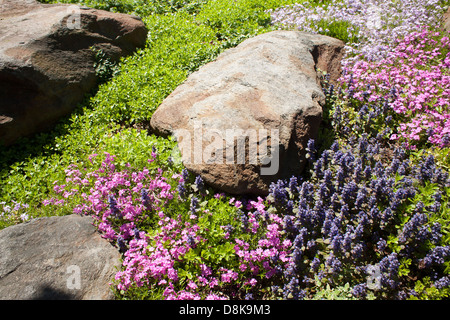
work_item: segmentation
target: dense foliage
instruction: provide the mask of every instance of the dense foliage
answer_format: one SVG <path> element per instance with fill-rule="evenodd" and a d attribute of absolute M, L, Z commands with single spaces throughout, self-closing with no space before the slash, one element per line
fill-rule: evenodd
<path fill-rule="evenodd" d="M 124 270 L 116 273 L 117 289 L 127 297 L 145 297 L 175 299 L 198 298 L 223 298 L 266 297 L 265 287 L 276 280 L 280 272 L 290 260 L 288 253 L 292 244 L 290 240 L 283 239 L 283 220 L 279 215 L 266 213 L 262 198 L 242 202 L 219 193 L 212 196 L 200 177 L 192 177 L 185 168 L 180 174 L 173 173 L 173 167 L 165 167 L 154 148 L 148 167 L 138 170 L 127 165 L 121 169 L 116 164 L 115 157 L 107 153 L 103 155 L 92 154 L 88 160 L 99 168 L 91 172 L 74 165 L 67 169 L 65 183 L 53 185 L 57 197 L 43 201 L 44 206 L 64 207 L 66 199 L 77 198 L 75 213 L 93 216 L 100 231 L 104 237 L 115 243 L 124 255 Z"/>
<path fill-rule="evenodd" d="M 430 279 L 436 283 L 448 281 L 447 273 L 450 250 L 448 246 L 448 224 L 446 220 L 450 182 L 448 173 L 437 168 L 432 154 L 413 166 L 402 148 L 398 147 L 393 151 L 374 138 L 368 139 L 364 135 L 358 139 L 352 139 L 346 144 L 341 146 L 336 141 L 315 160 L 310 178 L 300 184 L 294 179 L 279 182 L 273 186 L 268 199 L 277 212 L 284 212 L 285 229 L 287 236 L 293 243 L 292 264 L 284 271 L 285 281 L 282 291 L 284 298 L 299 298 L 312 297 L 322 285 L 338 286 L 350 283 L 354 297 L 389 298 L 405 298 L 419 295 L 415 290 L 415 280 Z M 371 275 L 369 271 L 374 265 L 379 271 L 378 287 L 367 289 L 367 280 Z M 312 140 L 309 149 L 314 150 Z M 447 297 L 446 290 L 440 293 Z"/>
<path fill-rule="evenodd" d="M 149 30 L 146 47 L 117 64 L 110 63 L 100 52 L 96 52 L 96 69 L 102 84 L 69 118 L 62 121 L 55 130 L 23 141 L 12 148 L 0 150 L 0 228 L 41 216 L 77 213 L 92 216 L 99 231 L 121 251 L 124 260 L 111 285 L 118 299 L 444 299 L 450 294 L 450 232 L 449 85 L 450 44 L 448 33 L 440 30 L 440 18 L 447 2 L 434 0 L 381 1 L 373 0 L 316 1 L 204 0 L 193 1 L 87 0 L 83 4 L 101 9 L 141 15 Z M 326 101 L 319 140 L 308 142 L 309 165 L 303 175 L 272 184 L 268 197 L 235 197 L 213 190 L 187 171 L 178 160 L 174 140 L 147 133 L 149 119 L 162 100 L 191 73 L 226 49 L 234 46 L 247 38 L 276 28 L 297 29 L 329 35 L 345 41 L 348 50 L 343 63 L 343 75 L 337 83 L 329 83 L 326 76 L 322 80 Z M 74 0 L 58 2 L 79 3 Z"/>

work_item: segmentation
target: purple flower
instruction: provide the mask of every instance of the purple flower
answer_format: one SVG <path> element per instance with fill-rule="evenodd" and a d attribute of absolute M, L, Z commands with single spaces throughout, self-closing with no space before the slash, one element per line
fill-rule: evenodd
<path fill-rule="evenodd" d="M 383 252 L 385 251 L 387 247 L 387 243 L 386 240 L 382 239 L 380 239 L 377 243 L 377 250 L 382 253 Z"/>
<path fill-rule="evenodd" d="M 422 213 L 416 213 L 404 226 L 402 231 L 399 237 L 399 241 L 403 243 L 405 243 L 412 240 L 417 240 L 417 236 L 420 231 L 424 225 L 428 222 L 428 219 L 426 215 Z"/>
<path fill-rule="evenodd" d="M 150 205 L 149 201 L 150 203 L 150 197 L 149 199 L 148 191 L 145 189 L 141 189 L 141 200 L 144 206 L 148 207 Z"/>
<path fill-rule="evenodd" d="M 286 204 L 289 198 L 289 195 L 287 189 L 286 191 L 286 186 L 284 180 L 280 180 L 276 183 L 271 183 L 270 187 L 269 188 L 269 196 L 271 196 L 275 205 L 282 206 Z"/>
<path fill-rule="evenodd" d="M 314 258 L 311 263 L 310 266 L 312 271 L 315 273 L 317 272 L 320 266 L 320 259 L 318 257 L 314 257 Z"/>
<path fill-rule="evenodd" d="M 117 239 L 117 244 L 119 248 L 119 250 L 121 253 L 125 253 L 127 250 L 127 246 L 125 241 L 123 237 L 121 236 L 120 235 Z"/>
<path fill-rule="evenodd" d="M 333 276 L 337 276 L 340 272 L 342 267 L 342 264 L 340 260 L 332 253 L 331 253 L 325 262 L 325 265 L 329 267 L 329 271 Z"/>
<path fill-rule="evenodd" d="M 195 238 L 191 235 L 188 235 L 187 242 L 187 243 L 191 248 L 195 248 L 196 246 L 196 242 Z"/>
<path fill-rule="evenodd" d="M 182 170 L 182 178 L 185 182 L 189 180 L 189 171 L 185 168 L 183 169 Z"/>
<path fill-rule="evenodd" d="M 190 208 L 191 212 L 194 214 L 197 212 L 199 203 L 198 199 L 196 197 L 192 197 L 191 199 Z"/>
<path fill-rule="evenodd" d="M 108 197 L 108 202 L 111 213 L 112 216 L 116 218 L 120 218 L 120 211 L 117 206 L 117 201 L 114 196 L 110 195 Z"/>
<path fill-rule="evenodd" d="M 298 181 L 297 177 L 294 176 L 290 178 L 289 183 L 289 188 L 292 193 L 297 193 L 298 191 Z"/>
<path fill-rule="evenodd" d="M 139 229 L 135 227 L 132 231 L 134 236 L 136 239 L 140 239 L 140 233 Z"/>
<path fill-rule="evenodd" d="M 247 293 L 244 298 L 246 300 L 253 300 L 253 294 L 251 293 Z"/>
<path fill-rule="evenodd" d="M 342 199 L 347 203 L 349 203 L 355 199 L 358 188 L 357 184 L 353 181 L 351 181 L 346 184 L 345 184 L 344 188 L 342 192 Z"/>
<path fill-rule="evenodd" d="M 396 288 L 398 284 L 397 280 L 398 276 L 398 272 L 400 265 L 397 253 L 391 253 L 391 254 L 382 259 L 379 264 L 381 275 L 381 282 L 382 286 L 389 286 L 392 290 Z"/>
<path fill-rule="evenodd" d="M 307 143 L 306 152 L 307 150 L 308 159 L 310 162 L 314 162 L 315 160 L 315 154 L 317 150 L 316 151 L 315 143 L 314 139 L 309 139 Z"/>
<path fill-rule="evenodd" d="M 362 208 L 364 204 L 367 200 L 367 189 L 363 187 L 358 189 L 358 192 L 356 196 L 355 205 L 356 208 Z"/>

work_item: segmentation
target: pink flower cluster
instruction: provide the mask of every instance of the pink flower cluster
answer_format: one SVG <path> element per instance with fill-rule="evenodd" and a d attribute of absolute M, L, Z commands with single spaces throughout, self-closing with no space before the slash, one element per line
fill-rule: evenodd
<path fill-rule="evenodd" d="M 389 100 L 389 105 L 401 120 L 397 129 L 397 133 L 391 136 L 392 140 L 403 139 L 413 147 L 420 140 L 426 140 L 432 144 L 442 147 L 450 144 L 450 43 L 448 35 L 442 35 L 424 28 L 421 32 L 412 33 L 401 40 L 388 57 L 378 62 L 369 62 L 360 60 L 347 70 L 347 74 L 341 78 L 342 82 L 350 84 L 349 90 L 356 92 L 353 97 L 361 101 L 367 98 L 368 102 Z M 352 83 L 350 77 L 354 77 Z"/>
<path fill-rule="evenodd" d="M 248 291 L 260 284 L 263 279 L 269 279 L 279 272 L 280 267 L 290 264 L 290 249 L 292 245 L 291 240 L 282 240 L 282 219 L 276 215 L 270 214 L 267 230 L 257 242 L 256 246 L 238 238 L 234 238 L 234 258 L 230 260 L 230 265 L 224 264 L 217 268 L 208 265 L 199 256 L 196 265 L 197 273 L 195 277 L 181 278 L 177 270 L 185 270 L 187 264 L 192 266 L 192 262 L 187 262 L 186 254 L 191 250 L 201 247 L 205 250 L 210 248 L 209 239 L 199 236 L 200 229 L 196 222 L 196 217 L 191 221 L 182 222 L 181 216 L 176 219 L 167 218 L 162 211 L 159 215 L 160 231 L 153 235 L 147 235 L 142 239 L 130 240 L 130 249 L 126 252 L 123 264 L 124 270 L 117 273 L 115 279 L 119 282 L 117 286 L 119 290 L 127 291 L 134 285 L 138 287 L 146 286 L 151 290 L 157 288 L 163 288 L 163 299 L 173 300 L 226 299 L 238 295 L 240 291 Z M 261 211 L 262 205 L 260 198 L 260 202 L 252 202 L 251 207 L 257 206 Z M 255 216 L 250 211 L 247 216 Z M 203 213 L 211 215 L 208 211 Z"/>
<path fill-rule="evenodd" d="M 279 271 L 278 268 L 287 264 L 291 260 L 289 255 L 292 244 L 291 240 L 286 239 L 282 241 L 283 225 L 283 220 L 278 216 L 274 214 L 268 214 L 265 210 L 262 198 L 258 197 L 258 201 L 250 201 L 248 209 L 256 209 L 256 212 L 248 211 L 248 220 L 252 233 L 256 234 L 259 230 L 260 225 L 257 217 L 268 215 L 268 220 L 265 227 L 266 231 L 263 238 L 258 240 L 257 247 L 252 249 L 249 243 L 239 239 L 235 239 L 236 244 L 235 249 L 237 255 L 240 259 L 239 268 L 242 271 L 250 271 L 252 276 L 257 276 L 260 271 L 264 270 L 265 277 L 269 279 Z M 253 277 L 251 280 L 256 281 Z"/>
<path fill-rule="evenodd" d="M 289 253 L 292 244 L 290 240 L 285 240 L 281 243 L 280 236 L 280 225 L 277 223 L 273 223 L 268 226 L 268 230 L 265 238 L 259 240 L 257 249 L 251 249 L 249 243 L 235 238 L 236 244 L 235 249 L 236 253 L 240 260 L 239 270 L 243 272 L 249 270 L 255 278 L 262 270 L 264 273 L 266 278 L 269 279 L 279 271 L 278 268 L 280 265 L 284 265 L 290 260 Z M 256 279 L 252 278 L 248 283 L 253 284 L 257 283 Z M 273 214 L 271 218 L 274 218 Z"/>
<path fill-rule="evenodd" d="M 158 284 L 168 283 L 164 278 L 174 281 L 178 280 L 177 272 L 174 268 L 174 261 L 166 248 L 159 246 L 149 248 L 149 240 L 147 236 L 145 236 L 141 239 L 132 239 L 129 244 L 129 248 L 126 252 L 123 264 L 125 271 L 120 271 L 116 274 L 115 279 L 120 281 L 117 286 L 119 290 L 128 290 L 130 286 L 134 284 L 139 287 L 143 286 L 144 284 L 149 285 L 149 281 L 154 279 L 158 280 Z"/>

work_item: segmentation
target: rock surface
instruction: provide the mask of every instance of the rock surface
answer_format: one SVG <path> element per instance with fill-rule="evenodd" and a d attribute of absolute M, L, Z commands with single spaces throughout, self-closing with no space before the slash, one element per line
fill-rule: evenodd
<path fill-rule="evenodd" d="M 325 36 L 293 31 L 274 31 L 246 40 L 235 48 L 225 51 L 214 61 L 202 67 L 194 73 L 162 102 L 151 119 L 151 128 L 160 135 L 174 135 L 177 139 L 183 163 L 190 171 L 201 175 L 204 181 L 218 189 L 235 194 L 267 194 L 271 182 L 300 173 L 305 163 L 305 148 L 309 138 L 316 138 L 321 120 L 324 98 L 317 73 L 318 69 L 329 72 L 332 80 L 339 78 L 344 45 L 342 41 Z"/>
<path fill-rule="evenodd" d="M 0 144 L 8 145 L 14 142 L 20 137 L 29 135 L 50 128 L 60 117 L 68 115 L 97 84 L 97 79 L 94 68 L 94 53 L 90 48 L 102 49 L 111 60 L 117 60 L 122 56 L 130 55 L 136 48 L 145 46 L 147 30 L 140 18 L 124 14 L 114 13 L 71 5 L 55 4 L 42 4 L 32 0 L 1 0 L 0 5 Z"/>
<path fill-rule="evenodd" d="M 115 275 L 116 267 L 120 267 L 120 253 L 107 240 L 103 239 L 92 224 L 92 218 L 76 215 L 59 217 L 39 218 L 26 223 L 16 225 L 0 230 L 0 299 L 5 300 L 38 300 L 42 299 L 49 300 L 69 299 L 82 300 L 97 300 L 110 299 L 114 297 L 109 285 Z"/>

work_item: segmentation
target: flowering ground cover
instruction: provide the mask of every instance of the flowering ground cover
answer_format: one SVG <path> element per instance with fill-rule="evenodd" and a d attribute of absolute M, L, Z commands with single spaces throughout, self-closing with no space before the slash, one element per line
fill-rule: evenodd
<path fill-rule="evenodd" d="M 450 142 L 450 110 L 449 106 L 450 98 L 450 57 L 449 53 L 450 49 L 449 37 L 447 32 L 434 32 L 426 28 L 420 31 L 411 33 L 396 44 L 391 53 L 385 58 L 375 62 L 359 61 L 349 68 L 341 80 L 347 83 L 347 99 L 353 99 L 367 106 L 358 110 L 360 117 L 378 118 L 383 113 L 383 120 L 389 122 L 393 130 L 390 139 L 406 141 L 412 149 L 426 142 L 441 147 L 448 147 Z M 374 116 L 367 116 L 371 111 Z M 375 106 L 380 106 L 377 111 Z"/>
<path fill-rule="evenodd" d="M 85 3 L 104 9 L 141 14 L 150 28 L 148 47 L 115 67 L 114 75 L 105 75 L 105 82 L 98 91 L 55 137 L 34 139 L 35 149 L 22 145 L 2 153 L 0 205 L 0 228 L 39 216 L 74 213 L 93 216 L 97 229 L 122 252 L 122 265 L 111 284 L 118 299 L 443 299 L 450 295 L 450 234 L 449 81 L 450 47 L 449 34 L 439 29 L 439 21 L 447 2 L 434 0 L 378 1 L 355 0 L 312 2 L 243 0 L 237 1 L 153 1 L 151 7 L 140 1 L 104 1 L 100 3 L 90 0 Z M 159 102 L 191 72 L 224 50 L 255 34 L 278 28 L 298 29 L 335 36 L 347 42 L 348 51 L 343 63 L 343 75 L 337 83 L 330 84 L 324 74 L 323 87 L 326 98 L 323 123 L 319 139 L 308 143 L 309 166 L 302 175 L 272 184 L 268 197 L 238 197 L 217 192 L 204 184 L 201 177 L 190 174 L 176 158 L 174 141 L 149 134 L 138 125 L 150 117 Z"/>
<path fill-rule="evenodd" d="M 66 170 L 66 178 L 63 186 L 55 183 L 54 188 L 57 197 L 44 200 L 44 206 L 64 206 L 64 199 L 78 196 L 75 213 L 93 216 L 100 232 L 117 246 L 124 255 L 124 270 L 116 273 L 117 289 L 123 296 L 132 297 L 138 295 L 169 299 L 214 299 L 248 297 L 261 298 L 270 296 L 270 291 L 265 291 L 271 282 L 279 281 L 280 270 L 286 268 L 291 259 L 289 253 L 292 245 L 291 240 L 283 238 L 284 223 L 281 215 L 266 212 L 263 198 L 244 202 L 219 194 L 209 197 L 209 193 L 200 177 L 193 178 L 185 169 L 179 174 L 172 174 L 168 179 L 160 168 L 153 175 L 147 167 L 139 171 L 127 166 L 120 170 L 116 168 L 115 157 L 106 153 L 102 161 L 96 161 L 97 155 L 90 156 L 92 162 L 98 165 L 98 169 L 91 171 L 72 166 Z M 157 154 L 153 153 L 150 163 L 157 161 Z"/>
<path fill-rule="evenodd" d="M 450 251 L 447 240 L 443 235 L 448 233 L 447 213 L 448 195 L 450 184 L 449 173 L 437 167 L 432 154 L 413 166 L 402 148 L 397 148 L 383 160 L 378 157 L 388 151 L 382 142 L 362 136 L 343 145 L 336 141 L 314 161 L 309 179 L 300 184 L 296 180 L 280 181 L 273 188 L 269 200 L 278 211 L 285 212 L 285 229 L 293 244 L 293 254 L 290 266 L 284 270 L 283 298 L 311 298 L 321 286 L 328 285 L 338 287 L 347 285 L 347 292 L 358 298 L 404 299 L 412 296 L 416 297 L 422 292 L 415 291 L 418 281 L 433 282 L 436 288 L 441 288 L 441 283 L 448 282 L 447 270 Z M 368 281 L 375 266 L 379 273 L 376 284 Z M 445 297 L 448 293 L 446 289 L 440 293 Z M 310 147 L 312 153 L 315 149 L 311 140 Z"/>
<path fill-rule="evenodd" d="M 284 6 L 270 11 L 273 24 L 277 25 L 282 28 L 293 28 L 302 31 L 325 34 L 336 37 L 341 37 L 347 44 L 348 57 L 344 60 L 344 64 L 359 60 L 362 56 L 369 60 L 378 60 L 382 58 L 393 48 L 393 44 L 399 39 L 415 31 L 420 31 L 422 26 L 430 26 L 435 27 L 441 24 L 440 18 L 445 2 L 437 0 L 416 0 L 394 1 L 368 0 L 352 0 L 336 1 L 332 0 L 318 6 L 312 1 L 301 2 L 297 4 Z"/>

